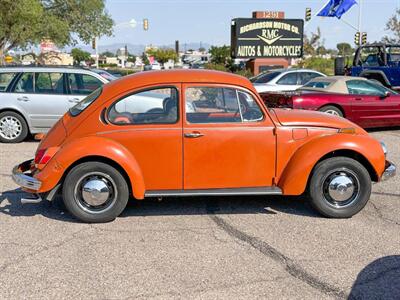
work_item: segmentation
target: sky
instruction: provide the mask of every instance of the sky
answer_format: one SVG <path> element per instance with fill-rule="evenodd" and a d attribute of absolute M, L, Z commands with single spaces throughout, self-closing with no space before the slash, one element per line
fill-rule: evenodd
<path fill-rule="evenodd" d="M 305 8 L 310 7 L 314 15 L 328 0 L 240 0 L 124 0 L 106 0 L 106 9 L 110 13 L 116 24 L 113 37 L 102 37 L 98 43 L 103 46 L 115 43 L 121 43 L 163 45 L 173 44 L 175 40 L 179 40 L 182 44 L 186 42 L 207 43 L 214 45 L 230 45 L 230 20 L 239 17 L 251 17 L 252 11 L 285 11 L 285 18 L 304 18 Z M 369 42 L 378 41 L 385 35 L 385 23 L 400 5 L 400 0 L 357 0 L 358 4 L 353 6 L 341 19 L 357 27 L 358 21 L 359 5 L 361 1 L 361 30 L 367 32 Z M 335 48 L 338 42 L 347 42 L 353 44 L 355 30 L 344 22 L 335 18 L 328 18 L 314 17 L 305 27 L 305 33 L 315 32 L 320 27 L 325 47 L 330 48 Z M 146 17 L 149 21 L 149 31 L 142 30 L 142 21 Z M 132 28 L 127 23 L 134 18 L 137 22 L 136 28 Z"/>

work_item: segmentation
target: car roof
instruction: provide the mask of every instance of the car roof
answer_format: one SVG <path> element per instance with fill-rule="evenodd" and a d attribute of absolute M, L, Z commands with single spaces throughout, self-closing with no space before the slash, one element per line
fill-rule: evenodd
<path fill-rule="evenodd" d="M 179 69 L 177 70 L 170 70 L 152 71 L 140 72 L 126 76 L 116 81 L 111 83 L 104 87 L 106 89 L 124 86 L 129 87 L 129 89 L 153 84 L 184 83 L 205 83 L 230 84 L 244 87 L 253 91 L 254 91 L 254 87 L 247 78 L 237 75 L 231 73 L 211 70 L 197 69 Z"/>
<path fill-rule="evenodd" d="M 66 66 L 7 66 L 5 67 L 0 67 L 0 72 L 44 72 L 42 71 L 50 72 L 54 72 L 73 73 L 97 73 L 87 68 L 72 67 Z"/>

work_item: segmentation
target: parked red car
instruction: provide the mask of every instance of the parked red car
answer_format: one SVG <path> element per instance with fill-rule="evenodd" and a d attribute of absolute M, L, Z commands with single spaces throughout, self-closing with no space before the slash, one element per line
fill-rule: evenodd
<path fill-rule="evenodd" d="M 378 83 L 364 78 L 340 76 L 333 76 L 331 77 L 319 77 L 309 81 L 306 85 L 294 92 L 282 93 L 262 93 L 260 94 L 265 103 L 270 107 L 283 107 L 319 111 L 347 118 L 351 121 L 365 128 L 393 126 L 400 126 L 400 95 L 396 92 L 385 87 Z"/>

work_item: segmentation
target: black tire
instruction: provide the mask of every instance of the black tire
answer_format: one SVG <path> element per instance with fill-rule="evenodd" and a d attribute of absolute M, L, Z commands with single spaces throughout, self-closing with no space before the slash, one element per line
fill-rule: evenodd
<path fill-rule="evenodd" d="M 317 164 L 313 171 L 311 179 L 309 183 L 309 193 L 311 205 L 322 215 L 331 218 L 347 218 L 351 217 L 363 209 L 370 197 L 371 193 L 371 179 L 369 174 L 365 167 L 357 161 L 353 159 L 345 157 L 335 157 L 324 160 Z M 343 179 L 344 174 L 354 185 L 352 190 L 351 188 L 343 189 L 343 185 L 335 185 L 339 179 Z M 341 199 L 340 200 L 332 198 L 331 193 L 336 193 L 335 196 L 341 193 L 340 190 L 352 195 L 347 200 Z M 329 189 L 329 183 L 332 183 L 333 191 Z M 339 197 L 345 195 L 341 194 Z"/>
<path fill-rule="evenodd" d="M 129 188 L 125 179 L 119 171 L 107 164 L 99 162 L 87 162 L 75 166 L 67 175 L 63 185 L 63 200 L 66 207 L 71 214 L 81 221 L 88 223 L 102 223 L 112 221 L 121 214 L 125 208 L 129 198 Z M 83 190 L 84 185 L 89 183 L 100 182 L 110 193 L 103 194 L 95 191 L 92 193 Z M 94 206 L 90 202 L 99 197 L 108 197 L 103 204 Z M 86 202 L 88 198 L 93 197 Z"/>
<path fill-rule="evenodd" d="M 335 75 L 345 75 L 346 71 L 345 64 L 345 57 L 336 57 L 334 61 L 334 71 Z"/>
<path fill-rule="evenodd" d="M 8 138 L 5 135 L 7 134 L 4 132 L 0 132 L 0 142 L 5 143 L 18 143 L 23 141 L 27 136 L 29 132 L 27 123 L 26 122 L 24 118 L 19 114 L 15 112 L 11 111 L 5 111 L 0 113 L 0 127 L 3 120 L 9 119 L 16 123 L 20 130 L 19 134 L 17 136 Z M 1 127 L 0 131 L 2 131 Z"/>
<path fill-rule="evenodd" d="M 343 117 L 343 113 L 340 109 L 335 106 L 329 105 L 322 107 L 318 110 L 321 112 L 322 112 L 338 116 Z"/>

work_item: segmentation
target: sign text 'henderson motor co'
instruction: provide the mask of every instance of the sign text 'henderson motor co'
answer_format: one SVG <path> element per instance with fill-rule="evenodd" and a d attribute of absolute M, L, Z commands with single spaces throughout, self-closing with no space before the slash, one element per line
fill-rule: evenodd
<path fill-rule="evenodd" d="M 239 58 L 263 58 L 286 57 L 301 57 L 303 53 L 303 30 L 304 22 L 300 19 L 260 19 L 238 18 L 232 20 L 231 31 L 231 37 L 232 57 Z"/>

